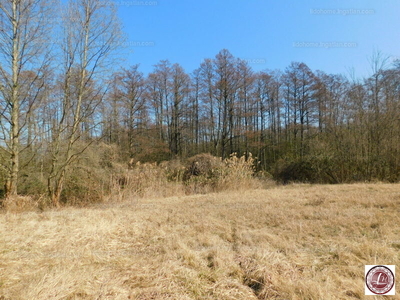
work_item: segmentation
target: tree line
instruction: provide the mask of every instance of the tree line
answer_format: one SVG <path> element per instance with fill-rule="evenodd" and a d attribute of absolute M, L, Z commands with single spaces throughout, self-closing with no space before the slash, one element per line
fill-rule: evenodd
<path fill-rule="evenodd" d="M 139 65 L 115 69 L 117 53 L 123 39 L 120 23 L 110 2 L 95 0 L 71 0 L 66 3 L 43 0 L 5 0 L 0 3 L 0 140 L 1 180 L 4 184 L 4 196 L 17 195 L 22 176 L 29 176 L 28 170 L 40 171 L 40 177 L 53 204 L 58 206 L 69 167 L 99 141 L 117 147 L 120 161 L 160 161 L 188 157 L 205 152 L 224 158 L 233 153 L 240 155 L 250 153 L 257 157 L 259 173 L 267 172 L 282 182 L 293 181 L 324 182 L 333 183 L 370 180 L 399 181 L 400 174 L 400 62 L 388 63 L 388 59 L 376 52 L 371 59 L 372 74 L 369 78 L 358 79 L 312 70 L 304 63 L 293 62 L 285 70 L 254 72 L 248 62 L 234 56 L 224 48 L 213 58 L 205 59 L 196 70 L 188 74 L 180 64 L 161 60 L 148 75 L 141 73 Z"/>
<path fill-rule="evenodd" d="M 258 169 L 267 171 L 282 181 L 300 181 L 336 183 L 343 182 L 379 180 L 394 182 L 400 179 L 400 84 L 400 66 L 399 62 L 391 63 L 381 53 L 376 52 L 371 59 L 372 76 L 364 79 L 349 79 L 342 75 L 328 74 L 322 71 L 312 71 L 305 63 L 293 62 L 284 70 L 254 72 L 246 61 L 233 56 L 228 50 L 224 49 L 211 59 L 205 59 L 196 70 L 188 75 L 179 64 L 172 64 L 167 60 L 159 62 L 147 76 L 140 72 L 138 65 L 114 73 L 112 87 L 106 96 L 101 133 L 107 143 L 116 143 L 125 157 L 148 161 L 166 160 L 175 157 L 189 157 L 198 153 L 207 152 L 224 159 L 232 153 L 253 153 L 258 159 Z"/>

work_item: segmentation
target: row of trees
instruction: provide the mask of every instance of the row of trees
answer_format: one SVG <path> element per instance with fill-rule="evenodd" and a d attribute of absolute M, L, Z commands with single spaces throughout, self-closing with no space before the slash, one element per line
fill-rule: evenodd
<path fill-rule="evenodd" d="M 269 171 L 288 180 L 309 180 L 314 174 L 323 182 L 337 182 L 361 180 L 398 180 L 400 172 L 400 63 L 389 64 L 388 59 L 378 52 L 371 57 L 372 76 L 362 80 L 349 79 L 341 75 L 332 75 L 319 71 L 313 72 L 306 64 L 293 62 L 285 70 L 254 72 L 246 61 L 236 58 L 227 50 L 223 50 L 213 59 L 205 59 L 198 69 L 189 74 L 185 73 L 180 65 L 162 61 L 155 66 L 153 72 L 146 76 L 140 72 L 137 65 L 129 69 L 120 71 L 113 75 L 113 86 L 104 103 L 101 134 L 108 143 L 118 143 L 126 159 L 133 158 L 144 160 L 162 160 L 177 156 L 189 156 L 202 152 L 208 152 L 224 158 L 234 151 L 240 154 L 251 152 L 257 155 L 261 169 Z"/>
<path fill-rule="evenodd" d="M 158 62 L 150 74 L 144 75 L 137 66 L 115 70 L 115 54 L 122 41 L 120 26 L 110 2 L 95 0 L 71 0 L 66 3 L 58 3 L 47 0 L 5 0 L 0 2 L 0 154 L 5 196 L 17 194 L 22 170 L 40 170 L 41 181 L 46 182 L 47 192 L 54 205 L 58 206 L 69 167 L 97 140 L 119 147 L 120 160 L 160 161 L 178 157 L 186 157 L 205 152 L 225 158 L 233 152 L 240 154 L 251 152 L 258 157 L 260 169 L 273 173 L 278 179 L 335 182 L 374 179 L 396 181 L 400 175 L 400 63 L 388 65 L 387 60 L 378 53 L 371 60 L 372 76 L 362 80 L 349 79 L 343 76 L 327 74 L 321 71 L 314 72 L 304 63 L 291 63 L 285 70 L 254 72 L 246 61 L 236 58 L 227 50 L 222 50 L 213 59 L 205 59 L 198 68 L 189 74 L 178 64 L 173 64 L 166 60 Z"/>

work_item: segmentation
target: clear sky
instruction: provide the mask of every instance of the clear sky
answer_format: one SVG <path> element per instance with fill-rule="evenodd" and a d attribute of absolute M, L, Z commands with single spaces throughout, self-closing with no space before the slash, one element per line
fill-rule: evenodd
<path fill-rule="evenodd" d="M 349 70 L 354 69 L 356 76 L 366 76 L 370 74 L 370 66 L 368 60 L 376 49 L 395 58 L 400 58 L 400 0 L 318 0 L 150 0 L 146 1 L 136 0 L 114 0 L 117 4 L 127 38 L 129 49 L 126 53 L 127 64 L 141 64 L 140 70 L 145 73 L 150 72 L 155 64 L 164 59 L 168 59 L 173 63 L 180 63 L 188 73 L 198 67 L 204 58 L 213 58 L 222 49 L 226 48 L 236 57 L 247 59 L 255 71 L 267 69 L 284 69 L 293 61 L 305 62 L 312 70 L 322 70 L 328 73 L 349 74 Z"/>

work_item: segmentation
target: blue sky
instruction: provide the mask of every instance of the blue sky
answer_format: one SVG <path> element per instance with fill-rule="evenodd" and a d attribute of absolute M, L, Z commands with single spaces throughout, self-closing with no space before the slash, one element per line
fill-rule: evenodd
<path fill-rule="evenodd" d="M 188 73 L 196 69 L 204 58 L 212 58 L 222 49 L 226 48 L 236 57 L 247 59 L 254 70 L 259 71 L 266 69 L 284 69 L 293 61 L 305 62 L 312 70 L 322 70 L 328 73 L 349 74 L 349 70 L 354 69 L 356 76 L 366 76 L 370 74 L 369 58 L 377 49 L 384 54 L 400 58 L 400 0 L 373 1 L 369 0 L 302 0 L 195 0 L 152 0 L 148 2 L 137 0 L 114 0 L 117 4 L 130 50 L 126 54 L 127 64 L 141 64 L 140 70 L 145 73 L 152 71 L 154 65 L 164 59 L 180 63 Z"/>

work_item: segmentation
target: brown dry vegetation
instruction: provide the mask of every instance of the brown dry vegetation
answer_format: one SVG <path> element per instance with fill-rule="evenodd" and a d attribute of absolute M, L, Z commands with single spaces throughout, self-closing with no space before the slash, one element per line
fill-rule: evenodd
<path fill-rule="evenodd" d="M 400 184 L 356 184 L 327 186 L 299 185 L 280 186 L 267 189 L 185 196 L 162 199 L 144 199 L 116 204 L 102 204 L 88 208 L 67 208 L 42 212 L 4 213 L 0 215 L 0 299 L 225 299 L 384 299 L 384 297 L 364 296 L 364 264 L 391 264 L 400 266 Z M 398 283 L 395 299 L 399 299 L 400 287 Z"/>

